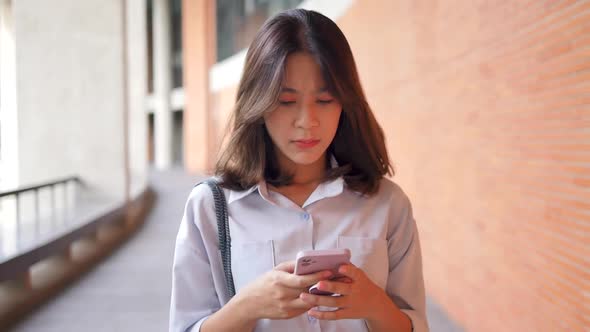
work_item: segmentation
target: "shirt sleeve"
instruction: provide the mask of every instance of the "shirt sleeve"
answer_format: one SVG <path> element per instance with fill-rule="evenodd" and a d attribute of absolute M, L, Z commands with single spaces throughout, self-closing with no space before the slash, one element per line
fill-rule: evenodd
<path fill-rule="evenodd" d="M 212 195 L 207 186 L 201 185 L 195 188 L 189 197 L 176 239 L 172 271 L 172 285 L 170 310 L 169 331 L 174 332 L 199 331 L 201 325 L 210 315 L 218 310 L 221 306 L 217 291 L 220 287 L 214 267 L 217 265 L 213 256 L 218 254 L 215 248 L 216 234 L 216 224 L 209 221 L 215 217 L 212 197 L 209 201 L 207 197 Z"/>
<path fill-rule="evenodd" d="M 394 200 L 391 206 L 391 221 L 388 237 L 389 273 L 386 287 L 386 291 L 393 301 L 410 319 L 415 332 L 429 332 L 426 314 L 426 307 L 425 290 L 422 267 L 422 261 L 420 243 L 416 223 L 413 216 L 411 204 L 405 193 L 399 189 L 394 195 Z"/>

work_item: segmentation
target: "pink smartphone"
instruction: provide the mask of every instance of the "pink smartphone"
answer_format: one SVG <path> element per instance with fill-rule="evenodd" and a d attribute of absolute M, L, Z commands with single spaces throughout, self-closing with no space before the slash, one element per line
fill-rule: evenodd
<path fill-rule="evenodd" d="M 311 250 L 307 251 L 301 251 L 297 254 L 295 268 L 295 275 L 304 275 L 330 269 L 334 274 L 333 279 L 342 276 L 337 272 L 340 265 L 345 264 L 350 262 L 351 253 L 349 249 L 345 248 L 343 249 Z M 322 295 L 329 295 L 334 296 L 335 294 L 318 290 L 317 284 L 310 287 L 309 292 L 313 294 Z"/>

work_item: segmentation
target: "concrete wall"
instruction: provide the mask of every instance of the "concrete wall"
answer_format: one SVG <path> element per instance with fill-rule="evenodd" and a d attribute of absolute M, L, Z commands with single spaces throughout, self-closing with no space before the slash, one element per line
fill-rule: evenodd
<path fill-rule="evenodd" d="M 19 167 L 21 184 L 46 180 L 67 175 L 77 174 L 92 187 L 103 194 L 117 198 L 123 198 L 125 194 L 124 78 L 123 27 L 123 3 L 116 0 L 61 0 L 51 1 L 19 0 L 14 3 L 15 28 L 16 34 L 18 108 L 19 120 Z M 132 110 L 129 117 L 131 125 L 129 145 L 132 152 L 130 164 L 134 173 L 133 192 L 145 184 L 145 136 L 143 102 L 136 101 L 143 96 L 146 83 L 140 68 L 146 59 L 139 57 L 139 63 L 131 62 L 129 74 L 139 76 L 131 79 L 129 104 Z M 136 56 L 145 46 L 143 40 L 132 40 L 130 56 Z M 135 3 L 129 8 L 141 9 L 141 4 Z M 140 35 L 145 40 L 145 29 Z"/>
<path fill-rule="evenodd" d="M 17 126 L 18 120 L 17 108 L 16 79 L 16 59 L 14 33 L 13 5 L 11 0 L 1 0 L 0 3 L 0 145 L 0 189 L 6 189 L 15 187 L 18 183 L 18 153 L 19 155 Z"/>

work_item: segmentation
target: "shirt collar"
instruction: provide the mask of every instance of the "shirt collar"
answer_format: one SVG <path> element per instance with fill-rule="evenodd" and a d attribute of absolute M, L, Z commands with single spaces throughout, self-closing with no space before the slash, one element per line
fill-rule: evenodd
<path fill-rule="evenodd" d="M 344 189 L 344 181 L 342 177 L 337 178 L 327 182 L 320 183 L 316 189 L 312 193 L 305 203 L 304 202 L 303 208 L 311 204 L 324 198 L 333 197 L 340 195 Z"/>
<path fill-rule="evenodd" d="M 321 183 L 317 187 L 305 203 L 304 206 L 308 205 L 323 198 L 334 197 L 342 193 L 344 189 L 344 181 L 342 177 L 340 177 L 333 180 Z M 268 189 L 266 181 L 262 180 L 259 183 L 246 190 L 238 191 L 231 190 L 228 196 L 228 205 L 247 196 L 256 191 L 265 199 L 268 200 L 269 196 Z M 331 168 L 335 168 L 339 166 L 338 162 L 333 155 L 330 155 L 330 164 Z"/>
<path fill-rule="evenodd" d="M 241 191 L 239 191 L 231 190 L 228 197 L 227 202 L 228 200 L 228 205 L 247 196 L 253 192 L 259 189 L 260 183 L 256 185 L 255 185 L 248 189 Z"/>

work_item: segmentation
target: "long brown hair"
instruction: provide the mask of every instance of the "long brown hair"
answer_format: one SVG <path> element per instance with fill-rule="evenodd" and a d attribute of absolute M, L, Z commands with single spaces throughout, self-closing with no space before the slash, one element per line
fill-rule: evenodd
<path fill-rule="evenodd" d="M 231 135 L 217 161 L 215 172 L 222 180 L 222 186 L 235 190 L 245 190 L 263 180 L 276 186 L 289 185 L 293 175 L 285 174 L 278 168 L 274 145 L 264 125 L 264 114 L 271 112 L 277 107 L 287 57 L 294 52 L 305 52 L 313 56 L 320 68 L 329 91 L 341 104 L 343 110 L 335 136 L 327 151 L 328 155 L 333 155 L 340 166 L 326 170 L 325 181 L 342 176 L 348 188 L 366 194 L 373 194 L 378 190 L 380 179 L 386 174 L 394 174 L 387 152 L 383 131 L 377 122 L 366 100 L 359 78 L 351 49 L 343 33 L 333 21 L 318 12 L 301 9 L 293 9 L 280 13 L 266 21 L 255 37 L 247 53 L 243 75 L 239 84 L 236 103 L 230 121 Z"/>

